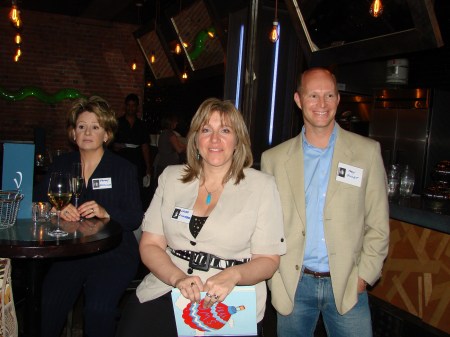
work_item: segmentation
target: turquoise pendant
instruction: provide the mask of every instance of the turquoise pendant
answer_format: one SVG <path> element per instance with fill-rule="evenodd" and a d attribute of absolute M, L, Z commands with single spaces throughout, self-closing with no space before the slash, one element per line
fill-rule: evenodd
<path fill-rule="evenodd" d="M 208 193 L 206 200 L 206 205 L 209 205 L 211 202 L 211 197 L 212 197 L 211 193 Z"/>

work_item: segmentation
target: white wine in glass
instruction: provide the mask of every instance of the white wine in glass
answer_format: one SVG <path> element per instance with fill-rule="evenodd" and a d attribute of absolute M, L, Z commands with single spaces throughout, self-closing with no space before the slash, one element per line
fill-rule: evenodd
<path fill-rule="evenodd" d="M 77 162 L 72 164 L 72 192 L 75 200 L 74 201 L 74 205 L 77 209 L 78 207 L 79 198 L 81 194 L 83 189 L 84 181 L 83 170 L 81 162 Z"/>
<path fill-rule="evenodd" d="M 50 178 L 48 190 L 48 196 L 51 203 L 55 208 L 57 212 L 57 228 L 53 230 L 48 232 L 49 235 L 55 237 L 61 237 L 66 236 L 69 234 L 62 230 L 60 226 L 60 213 L 63 208 L 68 205 L 72 197 L 71 176 L 70 174 L 59 172 L 52 172 Z"/>

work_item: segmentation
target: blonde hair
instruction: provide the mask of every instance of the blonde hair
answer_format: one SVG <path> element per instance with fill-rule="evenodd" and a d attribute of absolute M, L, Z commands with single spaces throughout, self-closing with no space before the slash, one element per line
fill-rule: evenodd
<path fill-rule="evenodd" d="M 95 114 L 101 127 L 103 127 L 108 135 L 108 138 L 105 144 L 106 145 L 110 144 L 114 138 L 114 134 L 119 126 L 114 111 L 110 107 L 107 101 L 98 96 L 92 96 L 88 98 L 83 98 L 76 100 L 69 110 L 67 117 L 67 129 L 70 142 L 74 142 L 72 134 L 73 130 L 75 130 L 78 117 L 84 112 L 89 112 Z"/>
<path fill-rule="evenodd" d="M 250 139 L 246 125 L 241 114 L 230 101 L 223 101 L 216 98 L 209 98 L 200 105 L 191 122 L 189 132 L 187 138 L 187 163 L 184 175 L 181 180 L 185 183 L 201 177 L 203 160 L 198 154 L 197 143 L 198 132 L 203 126 L 209 122 L 211 115 L 215 112 L 219 112 L 222 123 L 230 126 L 234 131 L 236 138 L 236 146 L 229 171 L 225 176 L 223 183 L 233 178 L 237 185 L 245 176 L 243 170 L 253 164 L 253 158 L 251 148 Z"/>

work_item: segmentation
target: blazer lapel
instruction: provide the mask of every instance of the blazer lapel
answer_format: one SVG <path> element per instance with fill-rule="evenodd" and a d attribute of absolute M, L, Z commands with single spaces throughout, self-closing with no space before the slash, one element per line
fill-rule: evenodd
<path fill-rule="evenodd" d="M 285 167 L 288 179 L 288 183 L 291 190 L 291 194 L 294 198 L 295 210 L 299 217 L 304 228 L 306 224 L 306 209 L 305 204 L 304 181 L 304 173 L 303 156 L 302 139 L 301 132 L 295 139 L 291 146 L 287 152 L 288 159 L 285 163 Z"/>
<path fill-rule="evenodd" d="M 338 125 L 338 129 L 337 136 L 330 171 L 330 176 L 327 191 L 325 206 L 326 209 L 339 188 L 343 184 L 338 184 L 336 180 L 338 165 L 340 163 L 350 164 L 353 155 L 352 154 L 351 145 L 342 129 Z"/>

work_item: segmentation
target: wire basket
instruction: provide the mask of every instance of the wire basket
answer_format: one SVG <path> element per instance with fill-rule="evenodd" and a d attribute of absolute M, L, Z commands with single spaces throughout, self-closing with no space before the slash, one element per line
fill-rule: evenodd
<path fill-rule="evenodd" d="M 0 190 L 0 229 L 12 227 L 16 221 L 20 203 L 24 196 L 18 191 L 6 191 Z"/>

